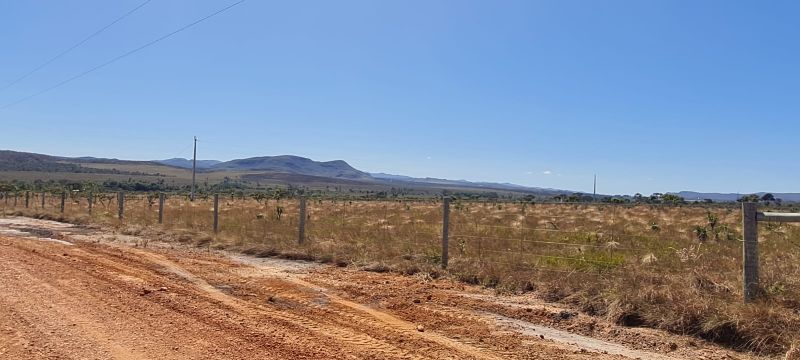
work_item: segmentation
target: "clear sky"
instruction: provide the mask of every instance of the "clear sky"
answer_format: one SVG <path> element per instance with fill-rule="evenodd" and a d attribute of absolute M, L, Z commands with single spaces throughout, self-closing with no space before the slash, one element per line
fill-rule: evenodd
<path fill-rule="evenodd" d="M 344 159 L 360 170 L 419 176 L 506 182 L 591 192 L 592 175 L 597 172 L 599 193 L 645 193 L 686 190 L 729 192 L 800 192 L 800 167 L 796 166 L 800 133 L 800 3 L 793 1 L 461 1 L 247 1 L 220 15 L 66 85 L 0 111 L 0 148 L 60 155 L 152 159 L 191 156 L 192 135 L 200 137 L 198 158 L 226 160 L 251 156 L 293 154 L 320 160 Z M 144 0 L 0 1 L 0 88 L 140 4 Z M 235 1 L 155 0 L 32 76 L 0 92 L 0 106 L 39 91 L 159 37 Z"/>

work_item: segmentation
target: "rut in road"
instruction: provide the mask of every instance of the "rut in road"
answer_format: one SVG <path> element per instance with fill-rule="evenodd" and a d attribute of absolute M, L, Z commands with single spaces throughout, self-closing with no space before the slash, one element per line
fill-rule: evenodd
<path fill-rule="evenodd" d="M 413 355 L 388 343 L 373 338 L 365 334 L 358 333 L 344 328 L 324 325 L 307 318 L 279 311 L 275 311 L 265 307 L 259 306 L 255 307 L 250 303 L 228 295 L 172 262 L 160 256 L 140 250 L 133 250 L 137 254 L 150 261 L 161 266 L 168 271 L 191 283 L 214 299 L 242 313 L 251 312 L 257 312 L 270 317 L 284 320 L 304 327 L 320 336 L 327 336 L 354 346 L 362 348 L 367 352 L 386 357 L 415 358 L 422 358 Z M 454 344 L 453 350 L 466 353 L 477 358 L 490 359 L 499 359 L 499 357 L 483 354 L 470 348 L 458 349 L 458 344 Z M 340 316 L 350 316 L 351 321 L 358 315 L 336 313 Z M 306 306 L 315 306 L 310 302 L 302 301 Z"/>

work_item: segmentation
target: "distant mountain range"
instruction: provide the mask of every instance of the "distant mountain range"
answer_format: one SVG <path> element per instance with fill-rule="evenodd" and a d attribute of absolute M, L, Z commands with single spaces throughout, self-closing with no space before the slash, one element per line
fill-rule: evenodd
<path fill-rule="evenodd" d="M 553 194 L 564 193 L 564 190 L 549 189 L 530 187 L 507 183 L 475 182 L 463 180 L 453 180 L 434 178 L 418 178 L 407 176 L 382 173 L 368 173 L 355 169 L 346 162 L 341 160 L 319 162 L 306 158 L 289 155 L 280 155 L 238 159 L 224 162 L 216 160 L 197 160 L 197 168 L 206 171 L 264 171 L 274 173 L 296 174 L 327 178 L 359 180 L 382 183 L 399 187 L 419 185 L 434 186 L 457 187 L 474 189 L 531 192 Z M 155 160 L 154 162 L 191 169 L 192 165 L 191 159 L 174 158 L 165 160 Z"/>
<path fill-rule="evenodd" d="M 354 168 L 344 161 L 340 160 L 321 162 L 302 157 L 289 155 L 269 156 L 237 159 L 229 161 L 207 160 L 197 160 L 197 168 L 209 171 L 260 171 L 286 173 L 333 178 L 356 179 L 371 179 L 370 175 Z M 192 159 L 174 158 L 165 160 L 154 160 L 158 163 L 190 169 L 192 168 Z"/>
<path fill-rule="evenodd" d="M 452 180 L 428 177 L 424 178 L 419 178 L 401 175 L 397 175 L 382 173 L 369 173 L 374 178 L 390 182 L 403 183 L 418 183 L 457 186 L 463 186 L 476 188 L 499 189 L 514 191 L 534 191 L 540 193 L 550 193 L 557 194 L 564 193 L 564 190 L 552 189 L 547 188 L 529 187 L 508 183 L 475 182 L 464 180 Z"/>
<path fill-rule="evenodd" d="M 387 191 L 391 188 L 427 193 L 447 190 L 457 192 L 510 192 L 545 196 L 572 192 L 563 190 L 546 189 L 501 183 L 477 182 L 431 178 L 416 178 L 398 175 L 372 174 L 356 169 L 343 160 L 321 162 L 298 156 L 283 155 L 257 157 L 227 161 L 209 160 L 197 160 L 198 171 L 202 179 L 239 179 L 261 184 L 290 184 L 320 187 L 343 187 L 377 191 Z M 0 152 L 0 180 L 28 179 L 55 180 L 71 179 L 120 180 L 138 179 L 150 182 L 166 177 L 183 184 L 192 177 L 185 172 L 192 167 L 192 160 L 180 158 L 148 161 L 133 161 L 92 157 L 63 157 L 6 150 Z"/>
<path fill-rule="evenodd" d="M 434 178 L 419 178 L 381 173 L 367 173 L 354 168 L 344 161 L 340 160 L 321 162 L 302 157 L 287 155 L 238 159 L 224 162 L 216 160 L 197 160 L 197 168 L 206 171 L 263 171 L 273 173 L 269 176 L 276 177 L 274 173 L 297 174 L 317 177 L 366 181 L 373 183 L 379 183 L 398 187 L 423 185 L 428 186 L 453 187 L 488 190 L 496 190 L 543 193 L 551 194 L 563 193 L 563 190 L 536 188 L 506 183 L 472 182 L 464 180 L 453 180 Z M 157 160 L 153 162 L 190 169 L 193 165 L 190 159 L 174 158 L 165 160 Z M 258 176 L 246 176 L 250 178 L 258 178 Z"/>
<path fill-rule="evenodd" d="M 483 192 L 496 191 L 549 196 L 574 193 L 568 190 L 522 186 L 508 183 L 476 182 L 461 180 L 453 180 L 427 177 L 421 178 L 383 173 L 369 173 L 356 169 L 343 160 L 321 162 L 298 156 L 282 155 L 256 157 L 226 161 L 210 160 L 197 160 L 197 168 L 204 178 L 237 178 L 254 182 L 284 184 L 311 184 L 324 187 L 328 185 L 340 186 L 345 185 L 372 189 L 405 188 L 460 191 L 478 191 Z M 186 169 L 192 169 L 192 160 L 180 158 L 149 161 L 135 161 L 89 157 L 64 157 L 5 150 L 0 151 L 0 179 L 18 179 L 21 171 L 29 175 L 25 178 L 86 178 L 111 177 L 122 180 L 126 176 L 146 177 L 151 181 L 156 177 L 186 178 Z M 672 192 L 688 200 L 734 201 L 747 194 L 718 193 L 682 192 Z M 775 197 L 785 201 L 800 202 L 800 193 L 772 193 Z M 86 174 L 78 177 L 64 173 Z"/>

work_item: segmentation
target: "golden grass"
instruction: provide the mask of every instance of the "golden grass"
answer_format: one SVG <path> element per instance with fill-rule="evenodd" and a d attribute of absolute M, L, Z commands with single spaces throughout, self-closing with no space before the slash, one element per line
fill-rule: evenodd
<path fill-rule="evenodd" d="M 761 224 L 760 231 L 761 280 L 764 293 L 756 303 L 742 304 L 741 245 L 741 211 L 734 207 L 724 207 L 580 204 L 527 204 L 454 201 L 451 206 L 450 264 L 446 272 L 438 268 L 441 260 L 441 202 L 436 200 L 390 201 L 308 200 L 306 243 L 298 245 L 299 208 L 297 199 L 263 200 L 225 196 L 220 198 L 220 233 L 212 234 L 213 199 L 201 197 L 192 203 L 183 196 L 170 196 L 166 203 L 164 225 L 158 225 L 158 198 L 145 194 L 127 195 L 124 222 L 118 222 L 115 195 L 97 197 L 92 214 L 88 216 L 86 200 L 75 194 L 68 200 L 63 218 L 112 225 L 129 234 L 155 234 L 167 239 L 218 248 L 229 248 L 257 256 L 276 256 L 360 266 L 372 271 L 428 272 L 432 276 L 446 275 L 508 292 L 533 292 L 544 300 L 567 304 L 584 312 L 625 325 L 653 327 L 681 334 L 690 334 L 735 348 L 771 354 L 786 350 L 800 335 L 800 227 L 788 225 Z M 43 210 L 38 197 L 32 198 L 29 211 L 58 216 L 59 197 L 50 196 Z M 17 211 L 25 204 L 18 199 Z"/>

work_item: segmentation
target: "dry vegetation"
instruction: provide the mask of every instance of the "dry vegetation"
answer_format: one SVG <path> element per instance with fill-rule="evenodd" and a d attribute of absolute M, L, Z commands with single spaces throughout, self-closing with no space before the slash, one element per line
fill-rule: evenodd
<path fill-rule="evenodd" d="M 276 256 L 358 266 L 368 270 L 426 274 L 432 277 L 450 276 L 507 292 L 532 292 L 545 300 L 567 304 L 588 314 L 605 317 L 623 325 L 653 327 L 680 334 L 691 334 L 735 348 L 769 354 L 785 351 L 800 335 L 800 228 L 789 225 L 761 224 L 760 232 L 762 297 L 755 303 L 743 305 L 741 281 L 741 213 L 736 207 L 566 204 L 541 204 L 452 202 L 451 210 L 450 267 L 441 271 L 441 202 L 436 200 L 420 201 L 388 201 L 308 200 L 307 242 L 297 245 L 298 203 L 297 199 L 256 199 L 223 197 L 220 201 L 220 233 L 212 234 L 212 200 L 205 198 L 191 203 L 181 196 L 172 196 L 167 199 L 164 225 L 158 225 L 158 197 L 139 194 L 127 196 L 124 222 L 118 222 L 115 195 L 97 196 L 92 214 L 87 213 L 87 200 L 76 194 L 68 199 L 65 214 L 58 214 L 59 197 L 47 197 L 44 210 L 38 197 L 32 197 L 29 210 L 23 211 L 24 199 L 0 203 L 5 212 L 54 217 L 70 221 L 115 226 L 120 232 L 217 248 L 227 248 L 258 256 Z"/>

